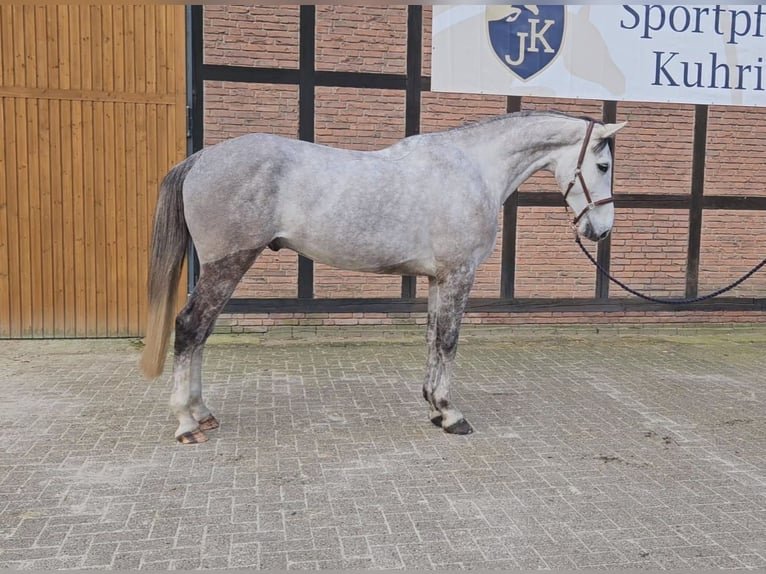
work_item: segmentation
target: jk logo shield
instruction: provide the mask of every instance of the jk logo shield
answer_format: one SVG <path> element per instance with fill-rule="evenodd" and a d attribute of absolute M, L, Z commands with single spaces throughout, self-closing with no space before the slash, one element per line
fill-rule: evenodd
<path fill-rule="evenodd" d="M 566 5 L 493 5 L 486 8 L 489 37 L 493 50 L 502 62 L 517 76 L 523 80 L 527 80 L 541 72 L 555 60 L 560 51 L 564 35 L 566 12 Z"/>

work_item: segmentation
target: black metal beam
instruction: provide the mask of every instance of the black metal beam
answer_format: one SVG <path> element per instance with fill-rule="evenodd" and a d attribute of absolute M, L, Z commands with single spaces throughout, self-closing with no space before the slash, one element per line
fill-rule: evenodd
<path fill-rule="evenodd" d="M 408 5 L 407 34 L 407 57 L 405 90 L 406 88 L 405 115 L 405 138 L 420 133 L 421 98 L 422 86 L 421 76 L 422 64 L 422 25 L 423 21 L 421 5 Z M 405 299 L 416 298 L 417 276 L 403 276 L 401 283 L 401 296 Z"/>
<path fill-rule="evenodd" d="M 316 8 L 312 5 L 300 5 L 299 67 L 299 139 L 308 142 L 313 142 L 315 138 L 315 38 Z M 314 297 L 314 265 L 312 260 L 298 255 L 298 291 L 297 295 L 299 299 L 310 299 Z"/>
<path fill-rule="evenodd" d="M 201 69 L 205 80 L 245 83 L 300 85 L 300 69 L 266 68 L 211 64 L 204 64 Z M 334 87 L 345 87 L 365 89 L 375 89 L 406 90 L 406 76 L 401 74 L 315 70 L 314 82 L 315 86 Z"/>
<path fill-rule="evenodd" d="M 705 210 L 744 210 L 757 211 L 766 210 L 766 197 L 742 196 L 702 196 L 702 208 Z"/>
<path fill-rule="evenodd" d="M 635 298 L 611 298 L 607 300 L 570 298 L 560 299 L 535 298 L 510 300 L 506 299 L 477 298 L 469 300 L 466 311 L 473 312 L 524 313 L 551 311 L 566 313 L 645 311 L 683 311 L 692 310 L 708 312 L 715 311 L 759 311 L 766 310 L 766 299 L 750 298 L 718 298 L 694 304 L 674 304 L 670 305 L 648 302 Z M 425 298 L 410 299 L 390 298 L 298 299 L 256 299 L 236 298 L 230 300 L 224 309 L 225 313 L 359 313 L 363 312 L 372 313 L 386 312 L 399 313 L 427 312 L 427 302 Z"/>
<path fill-rule="evenodd" d="M 661 209 L 688 210 L 692 200 L 691 195 L 669 194 L 621 193 L 615 193 L 615 206 L 622 209 Z M 766 210 L 766 197 L 744 196 L 703 196 L 701 205 L 703 210 L 737 210 L 760 211 Z M 564 202 L 560 192 L 532 191 L 518 192 L 518 206 L 523 207 L 564 207 Z"/>
<path fill-rule="evenodd" d="M 517 226 L 519 198 L 518 190 L 514 190 L 503 205 L 503 222 L 501 256 L 500 297 L 504 299 L 513 299 L 515 291 L 516 254 L 517 246 Z M 506 112 L 511 113 L 520 111 L 522 107 L 522 98 L 518 96 L 508 96 L 506 102 Z"/>
<path fill-rule="evenodd" d="M 398 74 L 360 72 L 327 71 L 316 71 L 316 85 L 327 87 L 345 87 L 363 89 L 407 90 L 407 77 Z"/>
<path fill-rule="evenodd" d="M 703 205 L 708 110 L 707 105 L 699 105 L 695 106 L 695 116 L 693 138 L 692 169 L 691 195 L 689 209 L 689 220 L 686 277 L 686 297 L 693 297 L 697 296 L 698 291 Z"/>
<path fill-rule="evenodd" d="M 261 68 L 257 68 L 242 66 L 223 65 L 213 64 L 203 64 L 202 71 L 205 80 L 216 81 L 223 81 L 241 83 L 284 84 L 295 85 L 299 85 L 301 80 L 299 69 Z"/>

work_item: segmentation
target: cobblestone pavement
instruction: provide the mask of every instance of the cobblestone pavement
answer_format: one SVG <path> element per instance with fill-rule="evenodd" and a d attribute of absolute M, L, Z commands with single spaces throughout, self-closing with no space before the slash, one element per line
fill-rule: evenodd
<path fill-rule="evenodd" d="M 466 336 L 461 344 L 454 399 L 478 432 L 466 437 L 447 435 L 431 425 L 420 392 L 426 353 L 420 337 L 371 341 L 362 338 L 302 340 L 218 336 L 208 348 L 205 365 L 206 397 L 223 424 L 204 445 L 182 446 L 173 441 L 174 422 L 168 413 L 169 376 L 148 383 L 137 373 L 138 345 L 126 340 L 70 341 L 0 341 L 0 408 L 4 419 L 0 452 L 0 567 L 48 569 L 71 568 L 356 568 L 766 568 L 766 328 L 745 331 L 697 330 L 672 336 L 613 332 L 523 333 Z"/>

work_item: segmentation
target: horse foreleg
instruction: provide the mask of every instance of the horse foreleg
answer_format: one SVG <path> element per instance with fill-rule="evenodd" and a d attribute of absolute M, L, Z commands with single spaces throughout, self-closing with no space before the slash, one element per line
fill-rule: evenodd
<path fill-rule="evenodd" d="M 434 378 L 431 397 L 432 413 L 431 420 L 435 421 L 441 416 L 441 426 L 445 432 L 456 434 L 468 434 L 473 432 L 471 425 L 466 421 L 462 414 L 450 401 L 450 380 L 453 372 L 461 322 L 475 274 L 474 268 L 465 268 L 453 272 L 437 284 L 438 294 L 435 313 L 436 323 L 435 333 L 436 339 L 435 343 L 437 360 L 434 370 Z M 433 411 L 438 411 L 439 415 L 434 417 Z"/>
<path fill-rule="evenodd" d="M 438 284 L 436 278 L 429 276 L 428 316 L 427 317 L 426 339 L 427 345 L 427 370 L 423 387 L 423 397 L 429 404 L 431 408 L 430 415 L 430 419 L 433 424 L 437 426 L 441 426 L 442 420 L 441 412 L 434 406 L 433 399 L 433 393 L 434 385 L 438 376 L 439 364 L 439 358 L 437 346 L 437 335 L 436 331 L 437 323 Z"/>
<path fill-rule="evenodd" d="M 214 262 L 203 264 L 198 283 L 187 303 L 176 318 L 174 358 L 174 386 L 170 400 L 170 407 L 180 423 L 175 433 L 177 441 L 184 443 L 198 443 L 207 440 L 202 431 L 217 428 L 218 423 L 202 399 L 202 355 L 205 342 L 212 331 L 217 318 L 242 276 L 253 263 L 260 250 L 247 250 L 238 252 Z"/>

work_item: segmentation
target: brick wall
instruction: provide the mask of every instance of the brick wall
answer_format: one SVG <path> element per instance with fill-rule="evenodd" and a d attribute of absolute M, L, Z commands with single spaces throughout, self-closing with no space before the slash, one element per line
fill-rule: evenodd
<path fill-rule="evenodd" d="M 690 193 L 693 105 L 619 103 L 617 120 L 630 122 L 620 136 L 616 154 L 615 189 L 618 193 Z M 317 6 L 316 68 L 322 70 L 404 73 L 406 64 L 406 6 Z M 659 296 L 680 296 L 684 293 L 688 220 L 685 210 L 619 209 L 612 239 L 612 271 L 633 286 Z M 520 297 L 590 297 L 593 293 L 595 272 L 572 242 L 564 209 L 519 208 L 516 294 Z M 298 68 L 298 6 L 209 6 L 205 6 L 205 61 L 209 63 Z M 766 109 L 713 107 L 709 108 L 706 194 L 766 195 Z M 404 91 L 320 87 L 316 89 L 316 141 L 323 144 L 364 150 L 379 149 L 404 137 Z M 253 85 L 207 82 L 205 86 L 205 145 L 259 130 L 297 138 L 297 86 Z M 706 211 L 704 215 L 700 278 L 701 293 L 729 282 L 761 259 L 766 251 L 766 213 Z M 618 314 L 470 314 L 465 320 L 472 323 L 547 324 L 582 322 L 663 322 L 758 321 L 760 313 L 662 313 L 630 312 Z M 505 112 L 505 97 L 425 92 L 422 97 L 421 132 L 437 131 Z M 378 324 L 423 323 L 423 314 L 368 314 L 326 315 L 225 315 L 218 324 L 236 331 L 267 328 L 273 325 Z M 234 296 L 289 297 L 296 295 L 297 255 L 284 249 L 277 254 L 267 250 L 240 284 Z M 318 297 L 399 296 L 401 278 L 339 271 L 319 264 L 315 265 L 315 292 Z M 601 101 L 524 98 L 523 109 L 554 109 L 573 114 L 601 117 Z M 493 297 L 499 294 L 500 240 L 496 250 L 478 271 L 473 296 Z M 731 293 L 739 296 L 762 297 L 766 290 L 766 273 L 761 273 Z M 424 6 L 423 74 L 430 75 L 430 6 Z M 523 185 L 522 190 L 557 191 L 552 176 L 539 173 Z M 427 294 L 427 280 L 418 278 L 418 294 Z M 612 296 L 626 296 L 612 285 Z"/>

